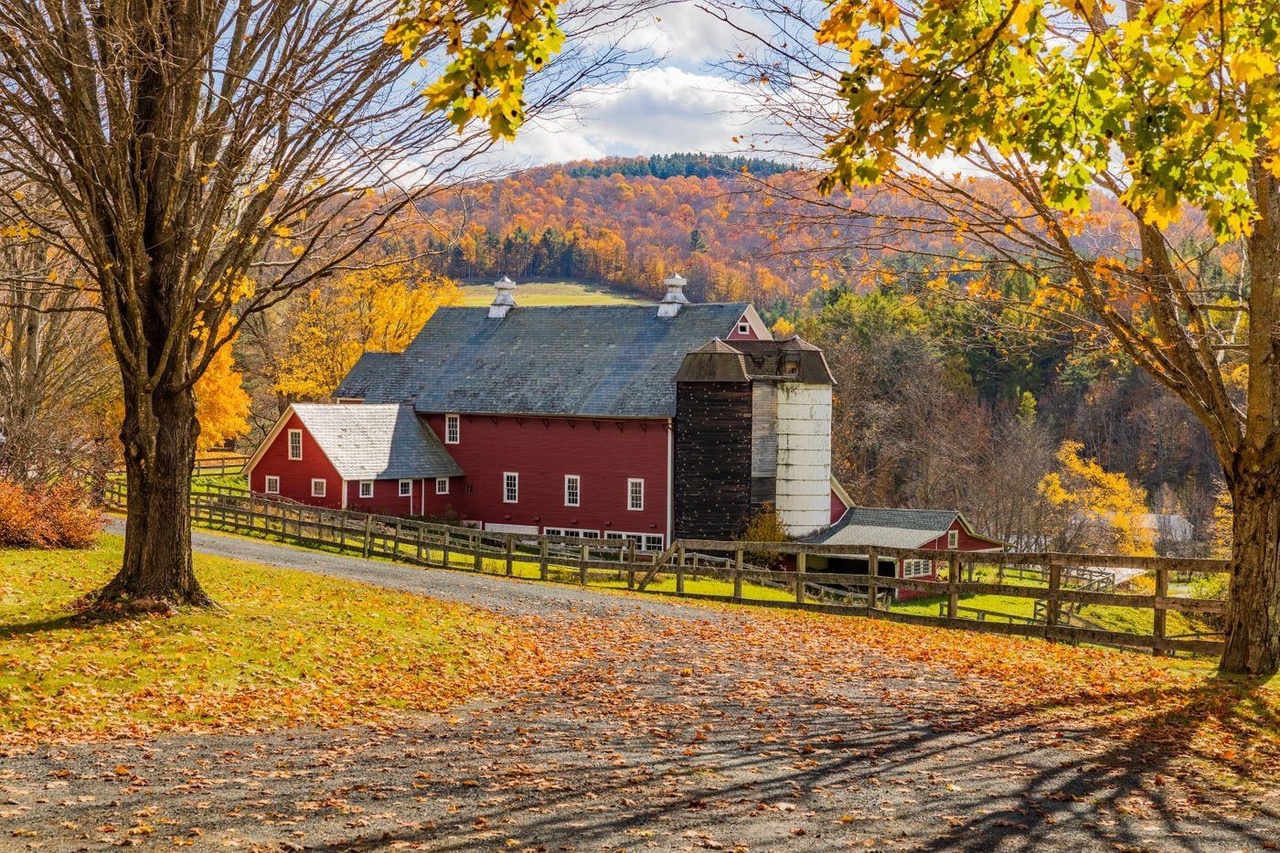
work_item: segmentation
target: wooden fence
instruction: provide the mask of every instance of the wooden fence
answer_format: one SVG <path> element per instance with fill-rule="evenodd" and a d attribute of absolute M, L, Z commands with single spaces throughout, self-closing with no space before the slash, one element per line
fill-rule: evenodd
<path fill-rule="evenodd" d="M 248 460 L 247 456 L 240 454 L 221 454 L 201 457 L 196 458 L 193 473 L 197 476 L 239 474 Z"/>
<path fill-rule="evenodd" d="M 395 560 L 415 565 L 460 569 L 538 580 L 620 588 L 691 598 L 878 618 L 899 622 L 1148 650 L 1156 654 L 1220 654 L 1223 642 L 1207 624 L 1225 611 L 1225 602 L 1171 594 L 1171 578 L 1228 572 L 1227 561 L 1049 553 L 976 553 L 785 543 L 678 540 L 661 553 L 639 551 L 634 540 L 502 533 L 357 512 L 322 509 L 220 489 L 192 495 L 192 519 L 202 525 L 344 553 Z M 880 558 L 930 559 L 945 564 L 936 581 L 807 571 L 810 556 L 866 555 L 871 566 Z M 1151 632 L 1093 627 L 1075 615 L 1079 608 L 1092 605 L 1150 612 Z M 1155 580 L 1153 594 L 1120 593 L 1098 589 L 1099 568 L 1140 568 Z M 990 595 L 1038 601 L 1036 618 L 993 619 L 1000 614 L 961 605 L 967 596 Z M 938 616 L 900 611 L 895 594 L 907 590 L 938 597 Z M 791 554 L 796 570 L 782 571 L 749 564 L 751 553 Z M 1199 628 L 1188 636 L 1170 634 L 1170 613 Z M 118 482 L 107 490 L 107 504 L 124 510 L 124 488 Z M 1040 577 L 1043 587 L 1007 582 L 1010 577 L 1033 583 Z M 995 570 L 998 581 L 974 580 Z"/>

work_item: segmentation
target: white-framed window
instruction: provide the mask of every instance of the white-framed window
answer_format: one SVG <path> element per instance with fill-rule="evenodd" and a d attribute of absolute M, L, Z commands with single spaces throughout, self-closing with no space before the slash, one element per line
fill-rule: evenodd
<path fill-rule="evenodd" d="M 373 481 L 360 481 L 359 486 L 359 498 L 372 498 L 374 495 L 374 485 Z"/>
<path fill-rule="evenodd" d="M 503 491 L 503 503 L 517 503 L 519 498 L 518 479 L 518 473 L 512 472 L 504 472 Z"/>
<path fill-rule="evenodd" d="M 290 429 L 288 432 L 288 460 L 302 460 L 302 429 Z"/>
<path fill-rule="evenodd" d="M 644 479 L 632 478 L 627 479 L 627 510 L 640 511 L 644 509 Z"/>
<path fill-rule="evenodd" d="M 280 490 L 280 480 L 279 476 L 268 475 L 265 477 L 264 492 L 268 494 L 279 494 Z"/>
<path fill-rule="evenodd" d="M 636 542 L 636 550 L 644 552 L 653 551 L 661 551 L 664 543 L 664 537 L 660 535 L 614 531 L 606 531 L 604 535 L 605 539 L 614 540 L 630 539 Z"/>
<path fill-rule="evenodd" d="M 322 478 L 313 478 L 311 481 L 311 496 L 321 498 L 326 497 L 327 487 L 327 481 Z"/>
<path fill-rule="evenodd" d="M 439 477 L 435 479 L 435 493 L 438 495 L 445 495 L 449 494 L 449 478 L 445 477 Z"/>
<path fill-rule="evenodd" d="M 737 331 L 739 335 L 749 335 L 751 331 L 749 323 L 745 321 L 738 323 Z"/>
<path fill-rule="evenodd" d="M 909 559 L 904 561 L 904 577 L 909 578 L 914 578 L 930 576 L 932 573 L 932 561 L 924 559 Z"/>
<path fill-rule="evenodd" d="M 445 444 L 458 444 L 460 441 L 460 415 L 456 414 L 446 414 L 445 419 Z"/>
<path fill-rule="evenodd" d="M 601 539 L 599 530 L 563 528 L 544 527 L 543 530 L 543 535 L 552 536 L 559 536 L 586 539 Z"/>
<path fill-rule="evenodd" d="M 564 496 L 565 506 L 574 507 L 580 506 L 581 490 L 580 475 L 565 475 L 565 487 Z"/>
<path fill-rule="evenodd" d="M 958 550 L 958 531 L 954 530 L 949 530 L 947 534 L 947 548 L 950 550 Z"/>
<path fill-rule="evenodd" d="M 412 497 L 412 479 L 400 479 L 398 485 L 398 495 L 401 497 Z"/>

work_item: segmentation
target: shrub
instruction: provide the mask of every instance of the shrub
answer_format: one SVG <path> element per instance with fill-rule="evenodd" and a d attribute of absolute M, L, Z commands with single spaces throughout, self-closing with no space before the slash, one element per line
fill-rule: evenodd
<path fill-rule="evenodd" d="M 1190 585 L 1191 597 L 1226 601 L 1228 597 L 1230 577 L 1226 572 L 1206 575 L 1197 575 Z M 1195 617 L 1198 621 L 1215 631 L 1222 631 L 1225 627 L 1225 616 L 1218 614 L 1205 614 Z"/>
<path fill-rule="evenodd" d="M 0 546 L 24 548 L 86 548 L 92 546 L 103 525 L 101 513 L 91 504 L 83 488 L 70 483 L 62 483 L 51 487 L 40 485 L 26 485 L 0 480 Z"/>

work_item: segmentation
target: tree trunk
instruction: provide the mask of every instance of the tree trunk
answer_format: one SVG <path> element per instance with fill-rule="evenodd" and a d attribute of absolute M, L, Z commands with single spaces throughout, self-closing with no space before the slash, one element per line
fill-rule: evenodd
<path fill-rule="evenodd" d="M 199 427 L 195 412 L 195 397 L 191 388 L 148 392 L 134 387 L 126 379 L 125 416 L 121 437 L 124 445 L 127 482 L 127 516 L 123 565 L 114 579 L 95 595 L 99 608 L 134 602 L 166 602 L 177 605 L 209 606 L 212 602 L 199 585 L 192 566 L 189 497 Z"/>
<path fill-rule="evenodd" d="M 1226 622 L 1226 645 L 1219 668 L 1224 673 L 1267 675 L 1280 671 L 1280 497 L 1271 471 L 1256 475 L 1235 477 L 1231 487 L 1234 508 L 1232 566 Z"/>

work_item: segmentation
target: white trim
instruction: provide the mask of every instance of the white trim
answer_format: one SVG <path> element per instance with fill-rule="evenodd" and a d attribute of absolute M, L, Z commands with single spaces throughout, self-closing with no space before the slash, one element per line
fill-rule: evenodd
<path fill-rule="evenodd" d="M 370 499 L 374 497 L 375 487 L 374 481 L 370 480 L 361 480 L 359 483 L 359 488 L 358 495 L 360 499 Z M 366 495 L 366 487 L 368 492 Z"/>
<path fill-rule="evenodd" d="M 581 507 L 581 476 L 574 474 L 566 474 L 564 480 L 564 505 L 567 507 Z M 570 487 L 571 483 L 573 487 L 572 502 L 570 499 Z"/>
<path fill-rule="evenodd" d="M 959 532 L 956 530 L 947 530 L 947 550 L 958 550 L 959 542 Z"/>
<path fill-rule="evenodd" d="M 668 439 L 667 446 L 666 497 L 666 541 L 672 541 L 675 534 L 674 525 L 674 422 L 667 419 L 666 428 Z"/>
<path fill-rule="evenodd" d="M 445 414 L 444 444 L 460 444 L 460 414 Z M 451 435 L 451 426 L 452 428 L 452 438 Z"/>
<path fill-rule="evenodd" d="M 400 479 L 398 482 L 398 497 L 410 497 L 412 500 L 413 492 L 413 483 L 412 479 Z M 408 490 L 406 493 L 405 488 L 407 484 Z M 411 507 L 411 514 L 412 512 L 412 505 Z"/>
<path fill-rule="evenodd" d="M 327 498 L 327 478 L 311 478 L 310 485 L 310 497 L 317 498 Z M 319 491 L 317 494 L 317 486 L 319 486 Z"/>
<path fill-rule="evenodd" d="M 287 457 L 289 461 L 301 461 L 303 458 L 303 429 L 287 429 Z M 297 441 L 297 455 L 294 454 L 294 439 L 296 435 Z"/>
<path fill-rule="evenodd" d="M 628 478 L 627 482 L 626 501 L 626 507 L 628 511 L 644 511 L 644 502 L 645 480 L 642 478 Z M 634 498 L 633 485 L 639 484 L 639 506 L 634 505 L 633 496 Z"/>
<path fill-rule="evenodd" d="M 280 477 L 277 475 L 265 475 L 264 480 L 264 494 L 280 494 Z M 272 481 L 274 481 L 274 488 L 272 488 Z"/>
<path fill-rule="evenodd" d="M 519 476 L 518 472 L 503 472 L 502 491 L 502 502 L 509 504 L 519 504 Z M 514 493 L 514 497 L 507 496 Z"/>
<path fill-rule="evenodd" d="M 543 535 L 585 539 L 601 539 L 600 531 L 595 529 L 585 529 L 544 527 L 542 531 Z"/>
<path fill-rule="evenodd" d="M 437 477 L 435 480 L 435 495 L 448 495 L 450 491 L 449 477 Z M 443 490 L 441 487 L 443 483 Z"/>
<path fill-rule="evenodd" d="M 903 578 L 914 578 L 930 576 L 934 573 L 932 561 L 925 559 L 905 559 L 903 562 Z"/>

